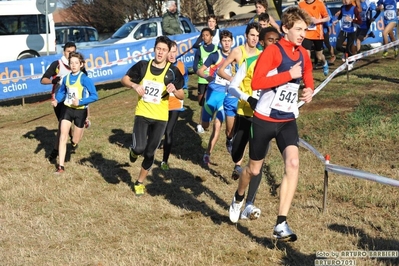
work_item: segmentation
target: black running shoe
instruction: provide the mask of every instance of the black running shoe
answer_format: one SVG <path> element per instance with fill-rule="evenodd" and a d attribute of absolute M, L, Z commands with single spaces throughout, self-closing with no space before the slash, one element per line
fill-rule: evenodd
<path fill-rule="evenodd" d="M 137 159 L 138 157 L 139 156 L 134 153 L 132 148 L 130 146 L 129 148 L 130 152 L 129 153 L 130 162 L 134 163 Z"/>
<path fill-rule="evenodd" d="M 71 142 L 71 153 L 76 153 L 76 151 L 78 148 L 78 144 L 73 142 Z"/>

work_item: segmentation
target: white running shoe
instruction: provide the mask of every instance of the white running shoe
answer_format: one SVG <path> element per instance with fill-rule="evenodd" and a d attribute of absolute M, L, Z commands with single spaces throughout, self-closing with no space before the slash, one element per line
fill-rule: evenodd
<path fill-rule="evenodd" d="M 197 133 L 202 134 L 205 132 L 205 131 L 201 124 L 198 124 L 197 127 Z"/>
<path fill-rule="evenodd" d="M 288 241 L 293 242 L 297 240 L 297 236 L 296 235 L 289 227 L 286 221 L 283 222 L 279 224 L 274 227 L 273 236 L 275 238 L 278 240 L 284 241 Z"/>
<path fill-rule="evenodd" d="M 236 223 L 238 222 L 240 216 L 241 208 L 244 202 L 244 200 L 240 201 L 242 202 L 237 202 L 234 196 L 231 204 L 229 210 L 229 217 L 231 221 L 231 222 Z"/>
<path fill-rule="evenodd" d="M 255 220 L 259 218 L 261 213 L 261 210 L 255 206 L 251 203 L 249 204 L 247 204 L 242 213 L 240 218 L 244 220 L 250 219 L 251 220 Z"/>

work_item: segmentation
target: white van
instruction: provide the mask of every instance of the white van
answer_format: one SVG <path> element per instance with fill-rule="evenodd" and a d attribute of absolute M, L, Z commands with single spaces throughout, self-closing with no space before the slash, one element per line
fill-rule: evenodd
<path fill-rule="evenodd" d="M 49 54 L 55 54 L 56 50 L 55 45 L 55 34 L 54 23 L 52 13 L 47 16 L 40 13 L 36 5 L 36 1 L 30 0 L 32 1 L 25 0 L 27 1 L 0 1 L 0 50 L 2 51 L 0 57 L 0 62 L 4 62 L 37 57 Z"/>
<path fill-rule="evenodd" d="M 99 42 L 99 38 L 98 31 L 94 27 L 88 26 L 64 25 L 56 24 L 55 28 L 56 34 L 56 41 L 57 53 L 62 53 L 65 43 L 70 42 L 75 42 L 77 49 L 88 46 L 93 46 Z"/>

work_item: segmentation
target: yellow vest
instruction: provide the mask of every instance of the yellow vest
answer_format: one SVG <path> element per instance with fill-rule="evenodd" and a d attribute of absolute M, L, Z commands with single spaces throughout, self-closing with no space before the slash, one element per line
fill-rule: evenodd
<path fill-rule="evenodd" d="M 83 99 L 83 92 L 84 88 L 81 83 L 81 77 L 83 74 L 83 72 L 80 72 L 74 84 L 70 84 L 70 78 L 71 74 L 67 75 L 66 78 L 66 86 L 67 90 L 66 97 L 64 101 L 64 104 L 69 107 L 75 109 L 85 109 L 85 105 L 79 106 L 72 106 L 72 102 L 73 98 Z"/>
<path fill-rule="evenodd" d="M 146 72 L 143 78 L 140 83 L 145 88 L 145 93 L 143 96 L 139 96 L 138 100 L 138 104 L 136 108 L 136 115 L 142 116 L 147 118 L 164 121 L 168 121 L 168 100 L 169 96 L 166 91 L 166 87 L 164 83 L 164 79 L 167 72 L 170 66 L 169 61 L 166 65 L 163 71 L 160 75 L 156 76 L 152 74 L 150 70 L 153 60 L 150 60 L 147 67 Z"/>
<path fill-rule="evenodd" d="M 245 93 L 253 97 L 253 94 L 251 84 L 257 59 L 258 59 L 259 55 L 258 55 L 250 57 L 244 60 L 243 64 L 246 64 L 246 75 L 244 79 L 242 81 L 240 85 L 240 89 Z M 253 111 L 248 102 L 243 100 L 239 100 L 237 108 L 237 114 L 252 117 L 253 115 Z M 256 91 L 254 92 L 260 92 L 260 90 Z M 254 97 L 255 98 L 260 98 L 258 97 Z"/>

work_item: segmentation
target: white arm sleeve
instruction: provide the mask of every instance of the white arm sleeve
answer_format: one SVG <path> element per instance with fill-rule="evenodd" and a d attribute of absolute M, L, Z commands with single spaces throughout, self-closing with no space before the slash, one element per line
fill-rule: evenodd
<path fill-rule="evenodd" d="M 235 97 L 239 99 L 247 101 L 247 100 L 250 95 L 249 95 L 245 93 L 240 89 L 240 85 L 243 80 L 245 77 L 247 72 L 246 65 L 244 62 L 238 70 L 236 74 L 233 78 L 233 79 L 230 83 L 228 90 L 229 93 Z"/>

